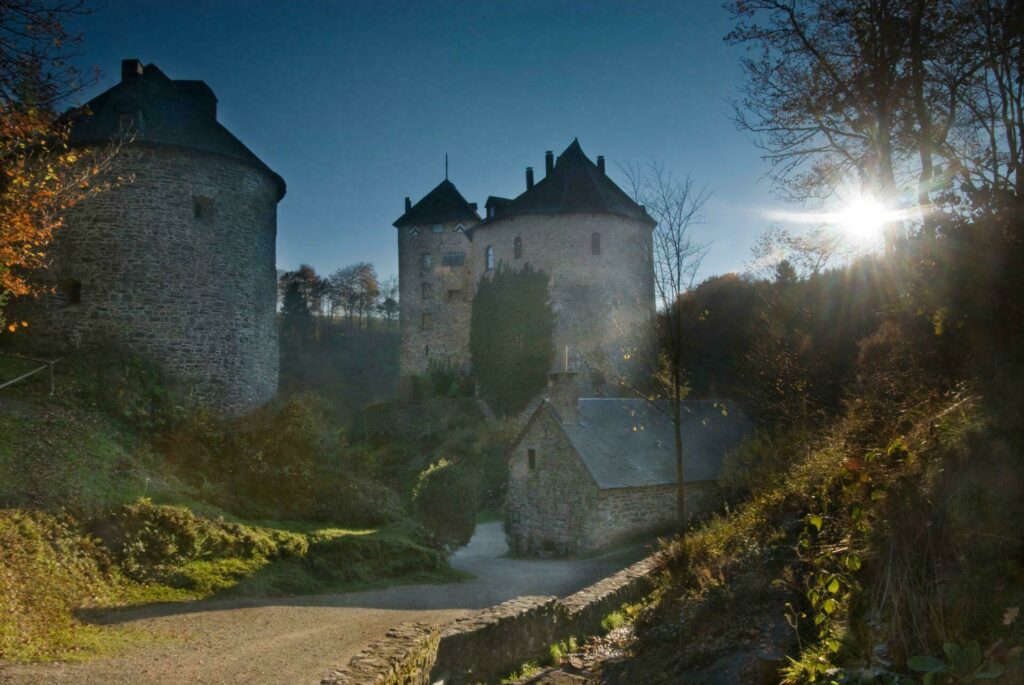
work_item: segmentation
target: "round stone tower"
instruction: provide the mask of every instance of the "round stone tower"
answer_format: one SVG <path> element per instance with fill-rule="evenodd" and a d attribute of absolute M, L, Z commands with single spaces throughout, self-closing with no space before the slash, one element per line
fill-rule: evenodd
<path fill-rule="evenodd" d="M 618 379 L 606 377 L 625 374 L 627 365 L 623 363 L 624 347 L 632 337 L 647 332 L 655 312 L 652 231 L 656 222 L 606 175 L 603 156 L 592 163 L 575 140 L 557 159 L 551 152 L 546 153 L 544 178 L 534 182 L 533 169 L 526 169 L 526 191 L 514 199 L 490 197 L 486 205 L 486 218 L 471 231 L 474 267 L 479 274 L 504 264 L 519 270 L 525 263 L 549 274 L 552 305 L 556 315 L 554 371 L 576 371 L 584 393 L 601 393 L 607 384 Z"/>
<path fill-rule="evenodd" d="M 126 59 L 119 83 L 87 104 L 91 114 L 77 119 L 70 139 L 76 145 L 102 145 L 126 132 L 132 137 L 115 159 L 111 174 L 128 179 L 122 185 L 80 203 L 70 211 L 51 251 L 52 263 L 45 276 L 55 287 L 54 295 L 40 298 L 33 305 L 32 328 L 38 339 L 69 346 L 119 343 L 153 358 L 195 388 L 201 400 L 225 413 L 237 413 L 269 401 L 276 394 L 278 375 L 275 250 L 277 205 L 285 193 L 285 182 L 217 121 L 217 98 L 203 81 L 171 80 L 155 66 Z"/>

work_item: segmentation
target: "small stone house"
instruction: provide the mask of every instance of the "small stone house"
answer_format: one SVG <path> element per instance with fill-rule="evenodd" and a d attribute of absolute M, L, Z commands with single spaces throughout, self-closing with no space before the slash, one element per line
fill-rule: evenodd
<path fill-rule="evenodd" d="M 673 428 L 670 416 L 643 399 L 603 398 L 580 398 L 574 373 L 551 373 L 547 397 L 532 414 L 510 451 L 506 525 L 511 549 L 518 555 L 541 553 L 575 554 L 611 545 L 637 535 L 671 527 L 676 513 L 676 479 Z M 725 454 L 736 447 L 753 426 L 736 406 L 728 401 L 689 400 L 683 402 L 683 431 L 685 496 L 688 519 L 703 516 L 722 505 L 722 497 L 717 483 Z"/>

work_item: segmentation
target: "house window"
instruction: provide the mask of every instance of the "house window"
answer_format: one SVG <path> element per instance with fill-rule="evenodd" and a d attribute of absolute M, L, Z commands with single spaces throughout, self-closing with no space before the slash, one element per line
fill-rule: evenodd
<path fill-rule="evenodd" d="M 432 257 L 431 253 L 421 253 L 421 268 L 428 269 L 432 267 Z"/>
<path fill-rule="evenodd" d="M 193 215 L 195 220 L 208 221 L 213 218 L 214 210 L 214 202 L 212 198 L 200 196 L 193 196 Z"/>
<path fill-rule="evenodd" d="M 432 315 L 429 313 L 423 313 L 421 320 L 421 326 L 423 330 L 428 330 L 432 329 Z"/>
<path fill-rule="evenodd" d="M 450 252 L 448 253 L 444 253 L 442 257 L 442 265 L 446 267 L 460 267 L 464 265 L 465 261 L 465 252 Z"/>
<path fill-rule="evenodd" d="M 432 298 L 433 294 L 433 287 L 431 283 L 422 283 L 422 299 L 428 299 Z"/>
<path fill-rule="evenodd" d="M 58 282 L 56 290 L 56 297 L 59 303 L 63 306 L 73 305 L 81 303 L 81 282 L 74 279 L 63 279 Z"/>
<path fill-rule="evenodd" d="M 454 302 L 461 301 L 462 297 L 462 291 L 457 289 L 452 290 L 447 290 L 447 302 Z"/>
<path fill-rule="evenodd" d="M 444 229 L 443 224 L 437 223 L 436 223 L 432 225 L 432 232 L 436 234 L 439 233 L 443 233 Z"/>
<path fill-rule="evenodd" d="M 494 253 L 493 246 L 487 246 L 485 252 L 485 270 L 490 271 L 494 269 Z"/>
<path fill-rule="evenodd" d="M 601 254 L 601 238 L 600 234 L 595 232 L 591 237 L 591 249 L 592 255 L 596 256 Z"/>
<path fill-rule="evenodd" d="M 532 448 L 527 450 L 528 462 L 528 467 L 530 471 L 536 470 L 536 450 Z"/>
<path fill-rule="evenodd" d="M 516 236 L 514 240 L 514 259 L 521 259 L 523 251 L 522 240 L 520 236 Z"/>
<path fill-rule="evenodd" d="M 486 209 L 486 214 L 487 218 L 492 218 L 494 217 L 495 209 L 493 206 L 488 206 Z"/>

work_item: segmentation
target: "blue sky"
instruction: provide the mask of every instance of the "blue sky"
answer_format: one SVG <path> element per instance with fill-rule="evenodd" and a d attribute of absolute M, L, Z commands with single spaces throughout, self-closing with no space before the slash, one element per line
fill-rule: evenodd
<path fill-rule="evenodd" d="M 103 7 L 75 25 L 86 34 L 82 65 L 100 67 L 102 78 L 86 99 L 116 83 L 123 57 L 156 64 L 171 78 L 205 80 L 219 97 L 219 119 L 288 182 L 288 193 L 279 207 L 278 267 L 290 269 L 307 262 L 323 273 L 357 261 L 372 261 L 383 276 L 396 272 L 396 237 L 391 224 L 403 211 L 403 197 L 418 199 L 443 179 L 445 152 L 450 158 L 450 177 L 468 199 L 482 204 L 488 195 L 514 196 L 524 189 L 524 167 L 543 168 L 544 150 L 562 151 L 576 136 L 591 159 L 604 153 L 613 179 L 622 179 L 615 164 L 657 159 L 680 175 L 688 172 L 713 193 L 699 238 L 714 243 L 704 266 L 705 275 L 742 269 L 755 238 L 768 223 L 764 211 L 782 206 L 772 198 L 758 149 L 730 122 L 728 101 L 740 83 L 739 50 L 722 42 L 730 21 L 717 0 L 661 2 L 459 2 L 237 1 L 173 2 L 106 0 Z"/>

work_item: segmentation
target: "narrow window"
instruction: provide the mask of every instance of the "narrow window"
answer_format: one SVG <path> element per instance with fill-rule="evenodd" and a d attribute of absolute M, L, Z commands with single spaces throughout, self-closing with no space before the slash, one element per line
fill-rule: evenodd
<path fill-rule="evenodd" d="M 432 267 L 432 257 L 431 253 L 421 253 L 421 268 L 428 269 Z"/>
<path fill-rule="evenodd" d="M 424 346 L 425 357 L 429 357 L 430 351 L 429 346 L 428 344 Z"/>
<path fill-rule="evenodd" d="M 452 290 L 447 290 L 447 302 L 454 302 L 461 301 L 462 297 L 462 291 L 457 289 Z"/>
<path fill-rule="evenodd" d="M 428 299 L 432 298 L 433 294 L 433 288 L 431 283 L 422 283 L 422 299 Z"/>
<path fill-rule="evenodd" d="M 439 233 L 443 233 L 444 229 L 443 225 L 444 224 L 436 223 L 432 225 L 432 232 L 436 234 Z"/>
<path fill-rule="evenodd" d="M 523 251 L 522 240 L 520 236 L 516 236 L 514 240 L 514 259 L 521 259 Z"/>
<path fill-rule="evenodd" d="M 74 279 L 62 279 L 57 283 L 56 296 L 58 301 L 64 306 L 77 304 L 81 304 L 81 282 Z"/>
<path fill-rule="evenodd" d="M 591 249 L 592 255 L 601 255 L 601 239 L 600 234 L 595 232 L 591 237 Z"/>
<path fill-rule="evenodd" d="M 487 246 L 485 253 L 485 270 L 490 271 L 494 269 L 494 253 L 493 246 Z"/>
<path fill-rule="evenodd" d="M 532 471 L 536 469 L 536 450 L 532 448 L 527 450 L 528 456 L 528 468 Z"/>
<path fill-rule="evenodd" d="M 428 330 L 432 329 L 432 315 L 429 313 L 423 313 L 421 321 L 422 329 L 424 330 Z"/>
<path fill-rule="evenodd" d="M 212 198 L 200 196 L 193 196 L 193 213 L 194 219 L 202 221 L 208 221 L 213 218 L 214 210 L 214 202 Z"/>

